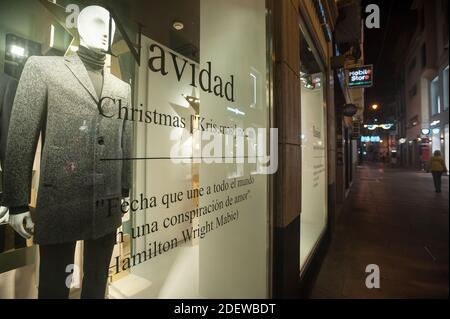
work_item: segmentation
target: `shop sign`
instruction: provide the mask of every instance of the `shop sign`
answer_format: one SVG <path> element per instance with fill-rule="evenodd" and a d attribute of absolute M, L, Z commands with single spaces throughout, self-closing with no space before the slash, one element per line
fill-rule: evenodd
<path fill-rule="evenodd" d="M 348 88 L 357 88 L 372 87 L 373 85 L 373 66 L 371 65 L 366 65 L 364 66 L 351 68 L 347 69 L 346 73 L 347 75 L 347 84 Z"/>
<path fill-rule="evenodd" d="M 361 142 L 364 142 L 379 143 L 381 140 L 380 136 L 361 136 Z"/>

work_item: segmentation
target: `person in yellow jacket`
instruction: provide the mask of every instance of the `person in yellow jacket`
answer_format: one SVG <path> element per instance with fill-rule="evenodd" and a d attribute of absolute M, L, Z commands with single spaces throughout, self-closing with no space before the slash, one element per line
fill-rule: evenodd
<path fill-rule="evenodd" d="M 441 179 L 444 172 L 447 172 L 447 168 L 445 164 L 445 162 L 439 150 L 436 150 L 431 158 L 429 162 L 429 170 L 430 170 L 432 174 L 435 187 L 437 193 L 441 193 Z"/>

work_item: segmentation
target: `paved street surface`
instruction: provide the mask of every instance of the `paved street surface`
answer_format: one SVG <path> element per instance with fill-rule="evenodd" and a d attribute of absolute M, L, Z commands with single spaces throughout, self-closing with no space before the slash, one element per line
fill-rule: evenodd
<path fill-rule="evenodd" d="M 358 173 L 350 195 L 337 219 L 336 228 L 327 254 L 311 294 L 311 298 L 448 298 L 449 290 L 449 200 L 448 177 L 443 177 L 442 194 L 435 193 L 431 174 L 398 169 L 386 168 L 380 164 L 366 165 L 358 168 Z M 365 270 L 367 264 L 378 264 L 381 274 L 381 289 L 367 289 L 365 283 L 366 275 Z"/>

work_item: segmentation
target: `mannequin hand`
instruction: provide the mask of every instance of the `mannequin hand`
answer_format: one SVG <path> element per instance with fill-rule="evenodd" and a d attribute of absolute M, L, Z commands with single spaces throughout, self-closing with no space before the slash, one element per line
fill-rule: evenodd
<path fill-rule="evenodd" d="M 20 235 L 24 238 L 26 239 L 30 239 L 32 237 L 34 228 L 34 224 L 31 218 L 31 216 L 30 212 L 26 212 L 21 214 L 15 215 L 10 215 L 9 218 L 9 223 L 12 228 Z M 24 225 L 24 221 L 25 223 L 25 228 Z"/>
<path fill-rule="evenodd" d="M 9 216 L 9 212 L 8 208 L 1 206 L 0 207 L 0 224 L 7 221 Z"/>

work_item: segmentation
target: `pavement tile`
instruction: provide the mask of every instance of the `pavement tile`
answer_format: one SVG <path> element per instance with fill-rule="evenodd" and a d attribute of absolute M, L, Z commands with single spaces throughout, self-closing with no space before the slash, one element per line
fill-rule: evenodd
<path fill-rule="evenodd" d="M 376 164 L 360 166 L 351 191 L 339 212 L 329 248 L 310 296 L 314 298 L 448 298 L 449 288 L 449 248 L 448 177 L 443 178 L 443 193 L 437 194 L 433 191 L 431 174 L 399 169 L 385 168 Z M 380 268 L 381 289 L 367 289 L 365 282 L 366 278 L 365 267 L 369 264 L 377 264 Z"/>

